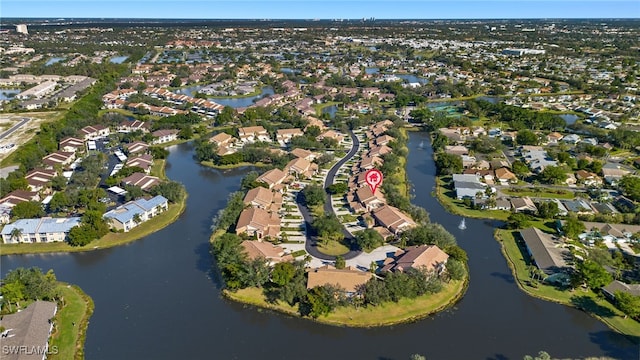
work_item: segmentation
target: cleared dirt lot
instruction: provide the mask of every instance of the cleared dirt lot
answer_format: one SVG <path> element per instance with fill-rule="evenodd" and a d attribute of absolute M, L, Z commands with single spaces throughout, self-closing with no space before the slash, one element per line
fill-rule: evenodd
<path fill-rule="evenodd" d="M 21 122 L 25 118 L 29 118 L 31 119 L 8 136 L 0 140 L 0 149 L 6 145 L 15 144 L 12 148 L 0 151 L 0 162 L 6 158 L 20 146 L 32 138 L 42 123 L 54 121 L 60 119 L 63 114 L 63 111 L 49 111 L 45 112 L 10 113 L 0 114 L 0 135 L 15 125 Z"/>

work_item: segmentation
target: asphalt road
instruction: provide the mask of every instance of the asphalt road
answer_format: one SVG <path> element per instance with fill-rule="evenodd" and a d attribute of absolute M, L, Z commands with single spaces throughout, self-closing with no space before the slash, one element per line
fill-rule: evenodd
<path fill-rule="evenodd" d="M 1 140 L 7 137 L 17 130 L 22 126 L 31 120 L 31 118 L 23 118 L 22 120 L 15 125 L 10 128 L 6 131 L 4 133 L 0 134 L 0 140 Z"/>
<path fill-rule="evenodd" d="M 336 256 L 327 255 L 320 252 L 317 248 L 317 243 L 318 237 L 311 225 L 313 218 L 305 202 L 301 190 L 296 197 L 296 201 L 305 221 L 307 241 L 305 243 L 305 250 L 312 256 L 324 260 L 335 260 Z M 360 142 L 353 132 L 350 129 L 349 134 L 353 142 L 352 147 L 345 157 L 336 163 L 329 171 L 325 180 L 324 186 L 325 190 L 333 183 L 336 174 L 339 168 L 356 154 L 359 150 Z M 349 252 L 343 255 L 344 260 L 353 258 L 359 255 L 361 251 L 357 249 L 352 241 L 354 237 L 343 226 L 343 232 L 346 239 L 350 240 L 353 245 Z M 324 210 L 327 215 L 334 212 L 329 195 L 324 205 Z"/>

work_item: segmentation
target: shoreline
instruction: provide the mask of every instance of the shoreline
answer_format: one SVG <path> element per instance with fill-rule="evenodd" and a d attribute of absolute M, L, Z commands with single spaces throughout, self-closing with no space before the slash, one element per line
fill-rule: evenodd
<path fill-rule="evenodd" d="M 296 306 L 280 303 L 274 304 L 266 302 L 261 288 L 246 288 L 233 292 L 226 289 L 222 289 L 222 295 L 226 299 L 291 316 L 301 319 L 332 326 L 354 328 L 378 328 L 419 321 L 453 306 L 463 298 L 469 283 L 468 271 L 464 279 L 447 283 L 440 293 L 424 295 L 414 299 L 403 298 L 396 303 L 388 302 L 376 306 L 355 308 L 349 307 L 338 308 L 333 312 L 317 318 L 299 316 Z M 367 320 L 384 314 L 388 315 L 395 312 L 391 320 L 382 322 L 368 322 Z M 434 304 L 429 304 L 434 296 L 436 300 Z M 426 303 L 433 306 L 424 306 Z"/>
<path fill-rule="evenodd" d="M 505 242 L 515 242 L 515 238 L 509 234 L 505 235 L 510 230 L 500 229 L 494 230 L 494 240 L 500 243 L 502 256 L 506 259 L 515 281 L 519 289 L 528 295 L 535 298 L 560 304 L 580 310 L 597 319 L 613 330 L 628 337 L 635 343 L 640 343 L 640 325 L 631 318 L 623 318 L 624 315 L 616 308 L 606 300 L 600 300 L 597 294 L 590 290 L 585 292 L 558 290 L 551 286 L 543 284 L 539 284 L 537 288 L 534 288 L 523 283 L 523 278 L 528 277 L 519 270 L 516 261 L 520 262 L 520 260 L 513 259 L 509 254 Z M 595 305 L 604 307 L 608 310 L 614 312 L 615 316 L 608 316 L 617 321 L 613 322 L 606 317 L 584 308 L 575 305 L 570 301 L 534 292 L 532 289 L 541 289 L 553 289 L 554 291 L 587 296 L 594 298 Z M 620 328 L 625 323 L 639 328 L 637 334 L 629 333 L 631 329 Z"/>
<path fill-rule="evenodd" d="M 85 246 L 77 247 L 69 245 L 66 241 L 49 243 L 1 244 L 0 249 L 0 256 L 9 255 L 20 255 L 50 253 L 62 253 L 83 252 L 110 248 L 130 243 L 139 240 L 168 226 L 177 220 L 179 216 L 183 213 L 186 207 L 186 202 L 189 195 L 186 192 L 184 197 L 180 202 L 169 205 L 168 210 L 155 217 L 151 220 L 140 225 L 125 233 L 115 232 L 111 231 L 101 238 L 93 241 Z M 160 174 L 162 179 L 167 179 L 165 172 L 166 159 L 162 159 Z"/>
<path fill-rule="evenodd" d="M 67 298 L 66 303 L 58 312 L 55 317 L 56 325 L 50 340 L 51 349 L 55 349 L 58 353 L 52 353 L 49 358 L 53 360 L 60 359 L 85 359 L 84 346 L 90 318 L 94 311 L 94 304 L 93 299 L 84 292 L 79 286 L 70 284 L 63 282 L 58 282 L 61 291 Z M 79 313 L 78 310 L 84 310 Z"/>

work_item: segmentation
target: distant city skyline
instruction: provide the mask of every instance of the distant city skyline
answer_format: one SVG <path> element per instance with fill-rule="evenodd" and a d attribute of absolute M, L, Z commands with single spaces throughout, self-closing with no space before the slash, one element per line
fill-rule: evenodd
<path fill-rule="evenodd" d="M 0 11 L 4 18 L 26 17 L 39 18 L 148 18 L 171 19 L 358 19 L 362 18 L 393 19 L 511 19 L 566 18 L 640 18 L 640 0 L 557 0 L 525 0 L 521 1 L 503 0 L 492 1 L 478 0 L 454 1 L 436 0 L 390 1 L 374 0 L 321 1 L 317 0 L 262 1 L 176 0 L 77 0 L 73 1 L 59 0 L 2 0 Z"/>

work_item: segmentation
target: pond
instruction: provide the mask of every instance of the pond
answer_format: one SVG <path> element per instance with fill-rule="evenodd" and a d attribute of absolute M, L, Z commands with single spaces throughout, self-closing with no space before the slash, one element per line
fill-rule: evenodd
<path fill-rule="evenodd" d="M 275 93 L 272 87 L 268 86 L 262 88 L 261 93 L 257 95 L 249 97 L 221 97 L 209 98 L 209 100 L 224 106 L 229 106 L 234 108 L 247 107 L 251 106 L 255 101 L 253 100 L 258 100 L 266 96 L 271 95 Z M 197 85 L 199 86 L 192 86 L 183 88 L 176 91 L 176 93 L 192 96 L 199 90 L 204 86 Z"/>
<path fill-rule="evenodd" d="M 565 123 L 568 125 L 574 124 L 579 117 L 577 115 L 573 114 L 562 114 L 557 116 L 561 117 L 564 121 L 565 119 Z"/>
<path fill-rule="evenodd" d="M 425 84 L 429 82 L 429 80 L 425 78 L 420 77 L 410 74 L 394 74 L 398 77 L 402 79 L 407 83 L 414 83 Z"/>
<path fill-rule="evenodd" d="M 125 60 L 129 58 L 129 56 L 116 56 L 118 57 L 113 57 L 109 60 L 111 63 L 120 64 L 124 62 Z"/>
<path fill-rule="evenodd" d="M 64 60 L 66 58 L 62 57 L 51 57 L 45 64 L 45 66 L 49 66 L 56 63 Z"/>
<path fill-rule="evenodd" d="M 377 67 L 368 67 L 366 68 L 365 69 L 365 73 L 370 75 L 379 73 L 380 69 Z"/>
<path fill-rule="evenodd" d="M 280 70 L 282 73 L 289 74 L 300 74 L 301 72 L 301 70 L 289 68 L 287 67 L 282 67 L 284 68 L 280 68 Z"/>
<path fill-rule="evenodd" d="M 333 119 L 334 119 L 338 110 L 338 107 L 335 105 L 332 105 L 322 108 L 321 112 L 324 114 L 329 114 L 330 118 Z"/>
<path fill-rule="evenodd" d="M 13 99 L 15 95 L 20 93 L 21 91 L 18 89 L 0 89 L 0 100 L 9 100 Z"/>

